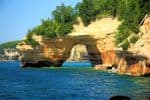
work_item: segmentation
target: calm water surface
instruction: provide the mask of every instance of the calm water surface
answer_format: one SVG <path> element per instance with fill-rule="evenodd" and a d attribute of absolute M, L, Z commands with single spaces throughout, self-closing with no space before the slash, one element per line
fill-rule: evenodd
<path fill-rule="evenodd" d="M 0 62 L 0 100 L 42 100 L 76 100 L 108 100 L 111 96 L 118 95 L 123 95 L 128 96 L 134 100 L 149 100 L 146 98 L 150 97 L 150 78 L 148 77 L 135 77 L 120 75 L 94 70 L 92 67 L 73 67 L 51 68 L 28 68 L 24 69 L 19 67 L 19 63 L 17 62 Z"/>

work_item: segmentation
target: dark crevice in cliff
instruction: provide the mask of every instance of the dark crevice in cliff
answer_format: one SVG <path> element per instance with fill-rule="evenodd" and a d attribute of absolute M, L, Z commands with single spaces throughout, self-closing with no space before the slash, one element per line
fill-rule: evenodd
<path fill-rule="evenodd" d="M 117 53 L 118 58 L 123 58 L 126 62 L 127 60 L 127 65 L 129 66 L 135 64 L 136 64 L 140 61 L 143 61 L 148 58 L 145 57 L 140 55 L 135 55 L 135 54 L 128 51 L 124 51 L 126 50 L 122 51 L 116 51 Z"/>

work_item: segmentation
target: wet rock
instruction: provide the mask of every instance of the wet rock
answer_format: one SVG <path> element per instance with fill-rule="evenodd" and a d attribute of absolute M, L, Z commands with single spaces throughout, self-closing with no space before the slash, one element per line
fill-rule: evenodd
<path fill-rule="evenodd" d="M 132 53 L 128 51 L 121 51 L 113 50 L 115 51 L 110 50 L 112 51 L 107 51 L 102 53 L 101 56 L 102 54 L 102 64 L 100 65 L 96 65 L 95 68 L 97 70 L 109 70 L 115 68 L 116 68 L 116 69 L 115 73 L 116 72 L 120 74 L 126 74 L 134 76 L 140 76 L 149 75 L 150 73 L 149 60 L 145 59 L 147 58 L 139 55 L 135 55 Z"/>

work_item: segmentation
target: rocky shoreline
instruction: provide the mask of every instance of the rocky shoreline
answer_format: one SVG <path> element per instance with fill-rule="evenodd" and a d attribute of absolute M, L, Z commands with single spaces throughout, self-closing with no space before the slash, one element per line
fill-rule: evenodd
<path fill-rule="evenodd" d="M 141 76 L 150 75 L 150 65 L 149 67 L 150 63 L 149 64 L 148 59 L 143 56 L 135 55 L 134 54 L 129 52 L 130 51 L 108 51 L 102 54 L 102 62 L 104 62 L 103 64 L 97 65 L 95 67 L 96 70 L 112 70 L 112 72 L 115 72 L 121 74 L 125 74 L 135 76 Z"/>
<path fill-rule="evenodd" d="M 57 38 L 54 40 L 47 39 L 40 36 L 33 36 L 33 39 L 39 43 L 40 45 L 36 48 L 34 48 L 30 45 L 23 43 L 17 46 L 19 52 L 22 56 L 21 60 L 23 67 L 34 66 L 34 67 L 51 66 L 56 66 L 60 67 L 66 59 L 70 56 L 71 50 L 75 44 L 82 44 L 86 45 L 86 48 L 89 55 L 89 60 L 95 68 L 97 70 L 111 70 L 114 72 L 121 74 L 126 74 L 134 76 L 141 76 L 150 75 L 150 57 L 149 53 L 150 47 L 150 17 L 149 17 L 145 19 L 143 24 L 140 28 L 140 32 L 138 34 L 140 38 L 134 45 L 132 44 L 129 49 L 125 51 L 117 48 L 115 44 L 114 34 L 117 30 L 117 29 L 120 24 L 117 19 L 108 18 L 104 18 L 92 23 L 87 27 L 82 26 L 82 23 L 75 26 L 74 30 L 71 34 L 64 38 Z M 103 29 L 105 25 L 108 29 Z M 104 25 L 104 23 L 110 23 L 112 24 L 108 24 Z M 76 30 L 79 29 L 81 30 Z"/>

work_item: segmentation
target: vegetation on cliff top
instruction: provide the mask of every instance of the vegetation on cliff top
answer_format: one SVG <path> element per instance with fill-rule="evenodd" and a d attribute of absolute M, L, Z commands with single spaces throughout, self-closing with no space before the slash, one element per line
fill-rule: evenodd
<path fill-rule="evenodd" d="M 118 17 L 122 22 L 118 29 L 120 31 L 118 32 L 117 32 L 115 36 L 116 42 L 117 45 L 121 43 L 122 43 L 121 47 L 124 49 L 128 49 L 129 45 L 128 41 L 126 40 L 128 36 L 132 34 L 132 33 L 136 34 L 138 33 L 141 20 L 144 18 L 145 14 L 149 13 L 150 11 L 150 0 L 83 0 L 83 2 L 78 4 L 77 3 L 78 15 L 82 18 L 85 25 L 87 25 L 89 24 L 91 20 L 95 20 L 96 18 L 107 17 L 107 16 Z M 136 43 L 135 42 L 137 39 L 137 37 L 135 41 L 133 40 L 132 42 Z M 126 42 L 123 42 L 124 41 Z"/>
<path fill-rule="evenodd" d="M 62 3 L 61 5 L 56 7 L 56 8 L 52 13 L 52 19 L 48 18 L 47 19 L 43 19 L 41 20 L 42 24 L 38 26 L 37 26 L 28 32 L 28 34 L 34 35 L 32 34 L 42 35 L 46 37 L 48 37 L 52 38 L 64 36 L 70 32 L 71 32 L 71 31 L 73 28 L 73 24 L 75 21 L 75 15 L 76 17 L 75 10 L 70 6 L 66 6 Z"/>
<path fill-rule="evenodd" d="M 77 15 L 78 17 L 79 15 L 82 19 L 85 25 L 91 24 L 89 23 L 97 18 L 100 18 L 109 16 L 114 17 L 118 17 L 122 22 L 122 24 L 118 27 L 119 32 L 117 32 L 115 36 L 116 40 L 116 44 L 119 44 L 125 40 L 126 40 L 128 36 L 132 33 L 138 33 L 139 29 L 139 25 L 141 21 L 144 17 L 146 13 L 150 12 L 150 0 L 83 0 L 83 1 L 77 4 L 75 8 L 73 8 L 70 6 L 66 6 L 62 3 L 61 5 L 56 7 L 56 8 L 52 13 L 52 19 L 47 18 L 49 19 L 42 20 L 42 24 L 34 28 L 30 31 L 27 33 L 32 35 L 33 33 L 39 35 L 44 35 L 42 36 L 53 38 L 65 36 L 72 31 L 73 27 L 74 22 L 75 23 Z M 27 37 L 27 41 L 28 39 L 30 40 L 29 42 L 33 41 L 33 40 Z M 124 48 L 123 46 L 128 46 L 130 45 L 122 44 L 122 47 Z M 124 47 L 126 48 L 128 48 L 129 47 Z"/>
<path fill-rule="evenodd" d="M 6 49 L 10 48 L 15 49 L 17 44 L 21 42 L 22 41 L 10 41 L 12 42 L 8 42 L 0 44 L 0 54 L 4 54 L 4 49 Z"/>

